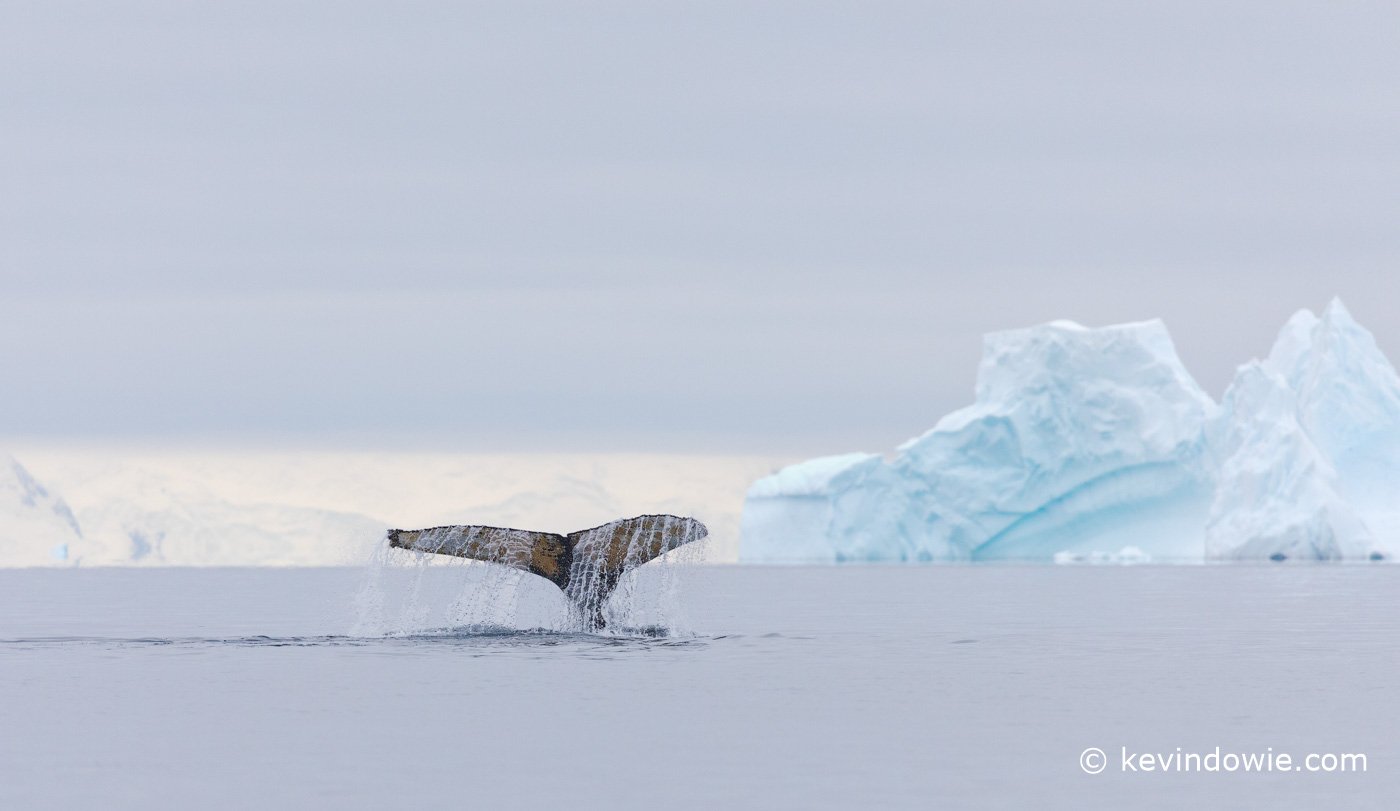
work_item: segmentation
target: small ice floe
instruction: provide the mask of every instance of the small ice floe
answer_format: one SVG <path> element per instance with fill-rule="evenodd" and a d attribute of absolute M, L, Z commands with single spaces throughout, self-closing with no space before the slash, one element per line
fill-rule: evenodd
<path fill-rule="evenodd" d="M 1054 554 L 1053 563 L 1060 565 L 1087 564 L 1092 565 L 1134 565 L 1152 563 L 1152 557 L 1143 550 L 1135 546 L 1127 546 L 1116 552 L 1095 551 L 1087 552 L 1061 551 Z"/>

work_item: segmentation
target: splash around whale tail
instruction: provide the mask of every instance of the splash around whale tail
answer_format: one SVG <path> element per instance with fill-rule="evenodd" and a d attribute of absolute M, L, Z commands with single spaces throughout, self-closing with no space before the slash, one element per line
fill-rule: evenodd
<path fill-rule="evenodd" d="M 418 530 L 389 530 L 389 546 L 420 552 L 448 555 L 504 565 L 543 577 L 558 586 L 579 612 L 587 629 L 600 629 L 605 623 L 602 612 L 604 602 L 628 571 L 683 545 L 708 536 L 706 525 L 692 518 L 669 515 L 644 515 L 612 522 L 566 535 L 479 525 L 444 526 Z"/>

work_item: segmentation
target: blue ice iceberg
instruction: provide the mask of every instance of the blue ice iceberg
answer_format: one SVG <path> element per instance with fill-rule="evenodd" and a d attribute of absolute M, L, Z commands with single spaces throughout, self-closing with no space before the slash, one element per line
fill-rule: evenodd
<path fill-rule="evenodd" d="M 1381 542 L 1398 538 L 1400 515 L 1392 497 L 1400 480 L 1400 380 L 1367 331 L 1335 300 L 1320 318 L 1304 311 L 1289 321 L 1268 360 L 1243 366 L 1220 405 L 1203 392 L 1179 360 L 1167 329 L 1159 320 L 1094 329 L 1067 322 L 991 334 L 985 339 L 974 404 L 944 417 L 928 432 L 902 445 L 890 461 L 872 453 L 825 457 L 791 466 L 752 484 L 744 508 L 741 559 L 754 562 L 939 561 L 973 560 L 1112 561 L 1235 559 L 1350 559 L 1388 556 Z"/>

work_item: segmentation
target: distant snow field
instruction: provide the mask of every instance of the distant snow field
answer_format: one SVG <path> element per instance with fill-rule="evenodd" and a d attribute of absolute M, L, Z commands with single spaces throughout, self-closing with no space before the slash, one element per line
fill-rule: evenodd
<path fill-rule="evenodd" d="M 661 512 L 699 516 L 712 530 L 700 558 L 712 563 L 736 561 L 741 504 L 747 483 L 779 466 L 775 459 L 757 457 L 618 454 L 522 454 L 500 455 L 425 453 L 93 449 L 14 447 L 15 456 L 0 455 L 0 566 L 179 565 L 351 565 L 367 561 L 389 527 L 412 528 L 457 523 L 480 523 L 567 532 L 635 514 Z"/>

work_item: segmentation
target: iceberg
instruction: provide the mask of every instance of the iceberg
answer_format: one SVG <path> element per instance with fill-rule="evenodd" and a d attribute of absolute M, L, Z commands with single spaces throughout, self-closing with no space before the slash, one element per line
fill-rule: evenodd
<path fill-rule="evenodd" d="M 1400 519 L 1390 497 L 1400 480 L 1400 380 L 1370 334 L 1335 300 L 1320 318 L 1304 310 L 1287 322 L 1267 360 L 1244 365 L 1219 405 L 1201 389 L 1179 359 L 1167 328 L 1159 320 L 1093 329 L 1065 321 L 987 335 L 972 405 L 941 418 L 930 431 L 901 445 L 891 459 L 865 453 L 826 457 L 789 466 L 751 485 L 742 515 L 741 560 L 748 562 L 942 561 L 1140 562 L 1259 559 L 1330 560 L 1386 557 L 1377 539 L 1394 538 Z"/>

